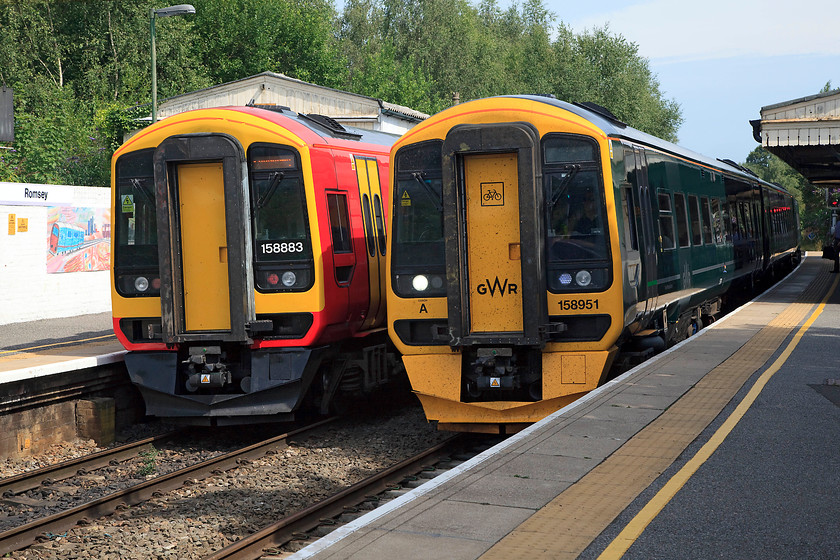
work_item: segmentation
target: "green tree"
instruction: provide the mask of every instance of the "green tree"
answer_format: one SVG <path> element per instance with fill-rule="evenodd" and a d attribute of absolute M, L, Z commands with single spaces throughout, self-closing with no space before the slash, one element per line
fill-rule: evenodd
<path fill-rule="evenodd" d="M 757 146 L 748 156 L 744 165 L 764 180 L 781 186 L 793 194 L 797 201 L 799 208 L 800 226 L 803 233 L 803 246 L 813 249 L 817 248 L 827 236 L 830 225 L 831 211 L 826 208 L 825 199 L 825 190 L 811 184 L 800 174 L 779 158 L 761 146 Z M 813 232 L 814 239 L 809 246 L 807 239 Z"/>
<path fill-rule="evenodd" d="M 606 107 L 620 119 L 634 127 L 669 141 L 676 141 L 678 128 L 682 121 L 679 105 L 673 100 L 664 99 L 657 79 L 650 69 L 647 60 L 638 54 L 638 46 L 619 35 L 612 34 L 607 26 L 576 34 L 568 27 L 561 25 L 555 45 L 557 65 L 554 75 L 557 96 L 570 101 L 590 101 Z"/>
<path fill-rule="evenodd" d="M 299 79 L 335 88 L 342 82 L 343 70 L 340 56 L 336 49 L 334 34 L 337 15 L 331 0 L 196 0 L 195 31 L 204 56 L 204 62 L 214 83 L 229 82 L 267 71 L 281 73 Z"/>

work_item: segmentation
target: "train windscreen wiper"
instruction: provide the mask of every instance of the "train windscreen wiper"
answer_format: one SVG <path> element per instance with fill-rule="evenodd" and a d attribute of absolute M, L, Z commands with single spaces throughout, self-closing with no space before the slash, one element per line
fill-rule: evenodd
<path fill-rule="evenodd" d="M 263 196 L 259 197 L 256 207 L 256 210 L 263 208 L 273 195 L 282 179 L 283 179 L 285 175 L 282 171 L 277 171 L 273 173 L 271 182 L 268 188 Z"/>
<path fill-rule="evenodd" d="M 425 173 L 423 172 L 413 172 L 411 174 L 412 178 L 424 188 L 424 190 L 429 196 L 437 211 L 442 212 L 443 211 L 442 200 L 442 193 L 438 193 L 432 188 L 430 184 L 426 183 L 422 178 Z"/>
<path fill-rule="evenodd" d="M 561 181 L 559 185 L 553 186 L 551 198 L 548 202 L 548 213 L 550 214 L 556 204 L 560 198 L 566 191 L 571 181 L 577 174 L 581 167 L 579 164 L 571 164 L 563 167 L 566 172 L 567 170 L 567 174 L 561 177 Z"/>
<path fill-rule="evenodd" d="M 139 192 L 146 200 L 149 204 L 154 204 L 154 198 L 152 194 L 145 184 L 148 179 L 130 178 L 129 182 L 134 190 L 135 192 Z"/>

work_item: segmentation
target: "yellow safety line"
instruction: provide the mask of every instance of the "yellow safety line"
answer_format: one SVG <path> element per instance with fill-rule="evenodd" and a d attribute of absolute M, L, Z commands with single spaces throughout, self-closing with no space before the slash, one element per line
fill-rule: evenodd
<path fill-rule="evenodd" d="M 810 318 L 805 322 L 779 357 L 759 378 L 742 401 L 727 419 L 701 448 L 657 493 L 628 524 L 601 554 L 598 560 L 613 560 L 621 558 L 653 520 L 699 468 L 718 448 L 746 413 L 771 378 L 785 363 L 806 332 L 822 312 L 828 300 L 834 292 L 840 281 L 840 276 L 834 280 L 830 289 Z"/>
<path fill-rule="evenodd" d="M 75 344 L 108 338 L 112 338 L 116 336 L 112 334 L 92 338 L 68 341 L 33 347 L 10 350 L 0 351 L 0 355 L 4 354 L 24 352 L 34 350 L 45 348 L 70 344 Z"/>

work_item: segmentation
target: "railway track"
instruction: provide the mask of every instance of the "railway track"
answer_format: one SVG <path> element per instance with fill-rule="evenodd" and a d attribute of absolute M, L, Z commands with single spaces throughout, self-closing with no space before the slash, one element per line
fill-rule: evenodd
<path fill-rule="evenodd" d="M 9 498 L 37 488 L 41 486 L 47 486 L 74 476 L 85 474 L 108 465 L 112 465 L 135 457 L 139 454 L 174 438 L 179 432 L 174 431 L 168 433 L 148 438 L 88 455 L 0 480 L 0 497 Z"/>
<path fill-rule="evenodd" d="M 435 464 L 448 457 L 454 445 L 464 439 L 464 434 L 457 434 L 397 464 L 351 486 L 346 489 L 260 530 L 207 557 L 205 560 L 252 560 L 262 557 L 264 550 L 285 545 L 294 540 L 308 540 L 317 536 L 312 533 L 320 527 L 337 528 L 341 523 L 337 518 L 350 512 L 356 513 L 363 509 L 358 506 L 364 502 L 380 502 L 379 494 L 387 491 L 396 492 L 403 490 L 401 482 L 425 469 L 435 471 Z"/>
<path fill-rule="evenodd" d="M 188 482 L 194 482 L 271 453 L 286 445 L 290 439 L 316 430 L 332 422 L 331 418 L 242 448 L 157 477 L 71 508 L 30 522 L 0 533 L 0 556 L 35 543 L 42 535 L 56 534 L 69 529 L 78 523 L 89 523 L 94 519 L 113 513 L 119 509 L 141 503 L 157 495 L 180 487 Z M 7 499 L 24 491 L 78 474 L 80 470 L 84 472 L 134 456 L 153 445 L 174 437 L 176 433 L 171 433 L 99 453 L 44 469 L 3 480 L 0 495 Z"/>
<path fill-rule="evenodd" d="M 208 556 L 203 560 L 271 560 L 283 558 L 301 549 L 370 511 L 375 509 L 459 465 L 500 441 L 504 436 L 497 438 L 476 438 L 475 434 L 459 433 L 413 456 L 303 510 L 278 521 Z"/>

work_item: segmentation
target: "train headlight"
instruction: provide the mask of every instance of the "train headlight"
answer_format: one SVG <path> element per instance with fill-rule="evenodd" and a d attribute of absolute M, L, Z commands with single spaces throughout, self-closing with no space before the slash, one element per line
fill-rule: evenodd
<path fill-rule="evenodd" d="M 297 280 L 297 277 L 295 273 L 291 271 L 287 271 L 282 274 L 281 280 L 282 284 L 286 287 L 290 287 L 294 286 Z"/>
<path fill-rule="evenodd" d="M 575 275 L 575 280 L 578 285 L 582 287 L 586 287 L 590 285 L 592 281 L 592 277 L 590 272 L 585 270 L 581 270 Z"/>
<path fill-rule="evenodd" d="M 412 286 L 416 291 L 421 292 L 425 291 L 429 285 L 429 279 L 424 275 L 416 275 L 412 280 Z"/>
<path fill-rule="evenodd" d="M 559 281 L 561 285 L 566 286 L 572 283 L 572 277 L 570 273 L 562 273 L 559 277 Z"/>
<path fill-rule="evenodd" d="M 149 282 L 147 278 L 143 276 L 139 276 L 134 280 L 134 285 L 135 289 L 139 292 L 146 292 L 149 287 Z"/>

